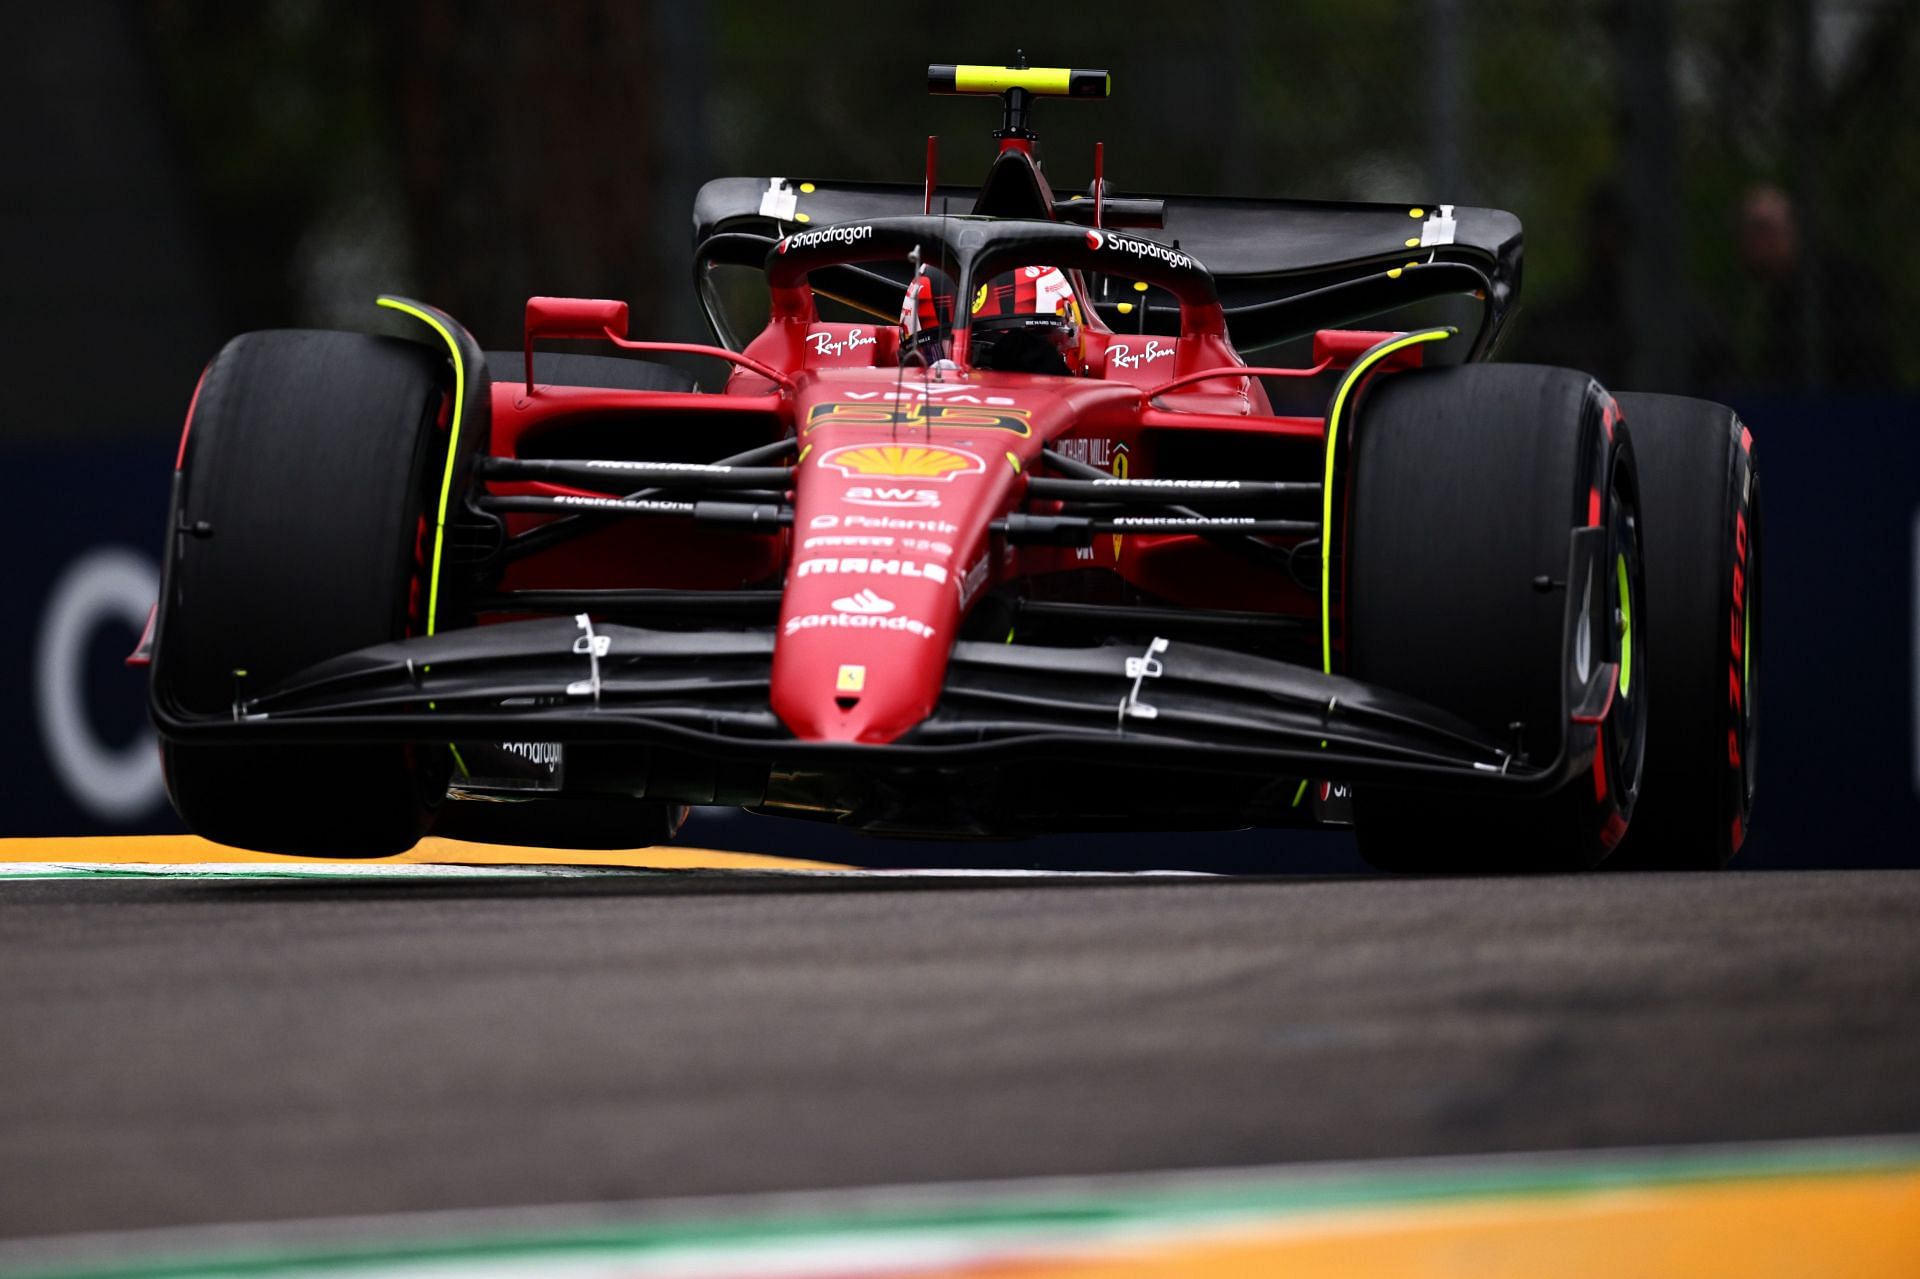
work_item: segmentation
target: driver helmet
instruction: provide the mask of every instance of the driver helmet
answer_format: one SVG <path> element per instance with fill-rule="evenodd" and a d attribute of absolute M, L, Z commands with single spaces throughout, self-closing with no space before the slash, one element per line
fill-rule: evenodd
<path fill-rule="evenodd" d="M 1030 264 L 1007 272 L 980 286 L 971 302 L 971 361 L 977 368 L 1046 374 L 1079 374 L 1085 370 L 1081 312 L 1069 277 L 1057 267 Z"/>

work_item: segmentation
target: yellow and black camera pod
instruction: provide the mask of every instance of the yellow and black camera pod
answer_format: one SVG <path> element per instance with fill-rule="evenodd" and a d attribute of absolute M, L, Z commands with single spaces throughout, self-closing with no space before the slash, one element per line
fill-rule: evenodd
<path fill-rule="evenodd" d="M 1027 127 L 1028 113 L 1036 97 L 1105 98 L 1111 93 L 1111 76 L 1105 69 L 1051 68 L 1029 68 L 1021 55 L 1018 66 L 1005 67 L 971 64 L 931 64 L 928 69 L 929 92 L 938 95 L 1001 95 L 1003 102 L 1003 122 L 995 137 L 1030 142 L 1036 137 Z"/>
<path fill-rule="evenodd" d="M 1103 98 L 1111 95 L 1111 78 L 1105 69 L 1002 67 L 966 64 L 931 64 L 928 69 L 929 92 L 942 95 L 991 95 L 1020 90 L 1037 97 Z"/>

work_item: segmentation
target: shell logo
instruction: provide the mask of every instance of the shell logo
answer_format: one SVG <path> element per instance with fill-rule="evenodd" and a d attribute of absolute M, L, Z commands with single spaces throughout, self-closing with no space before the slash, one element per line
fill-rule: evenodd
<path fill-rule="evenodd" d="M 864 444 L 838 447 L 822 455 L 818 465 L 836 469 L 847 478 L 883 477 L 946 481 L 959 474 L 980 474 L 985 468 L 983 460 L 973 453 L 955 448 L 915 445 Z"/>

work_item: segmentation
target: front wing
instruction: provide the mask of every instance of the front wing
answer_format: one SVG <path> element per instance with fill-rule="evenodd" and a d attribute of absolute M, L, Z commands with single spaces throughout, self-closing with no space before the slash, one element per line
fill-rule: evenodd
<path fill-rule="evenodd" d="M 586 615 L 505 623 L 374 645 L 320 663 L 255 694 L 242 687 L 223 711 L 188 710 L 167 695 L 164 645 L 156 657 L 151 711 L 162 734 L 181 743 L 265 743 L 506 741 L 617 746 L 731 766 L 735 776 L 920 776 L 1031 763 L 1150 770 L 1203 794 L 1211 777 L 1329 778 L 1451 791 L 1552 792 L 1589 766 L 1618 667 L 1585 660 L 1594 618 L 1602 615 L 1604 528 L 1574 532 L 1565 582 L 1586 582 L 1587 591 L 1567 590 L 1562 632 L 1563 717 L 1550 734 L 1530 725 L 1518 740 L 1504 740 L 1433 705 L 1391 690 L 1250 654 L 1184 641 L 1065 647 L 961 641 L 954 644 L 942 696 L 933 713 L 905 736 L 880 745 L 797 740 L 768 708 L 774 629 L 666 630 L 592 622 Z"/>

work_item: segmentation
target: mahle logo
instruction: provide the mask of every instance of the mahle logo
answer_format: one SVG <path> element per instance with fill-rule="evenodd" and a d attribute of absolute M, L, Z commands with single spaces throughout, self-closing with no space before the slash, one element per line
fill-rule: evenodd
<path fill-rule="evenodd" d="M 981 474 L 985 468 L 983 459 L 969 451 L 953 448 L 913 445 L 847 445 L 822 454 L 818 464 L 823 468 L 833 468 L 848 478 L 911 478 L 948 482 L 956 474 Z"/>

